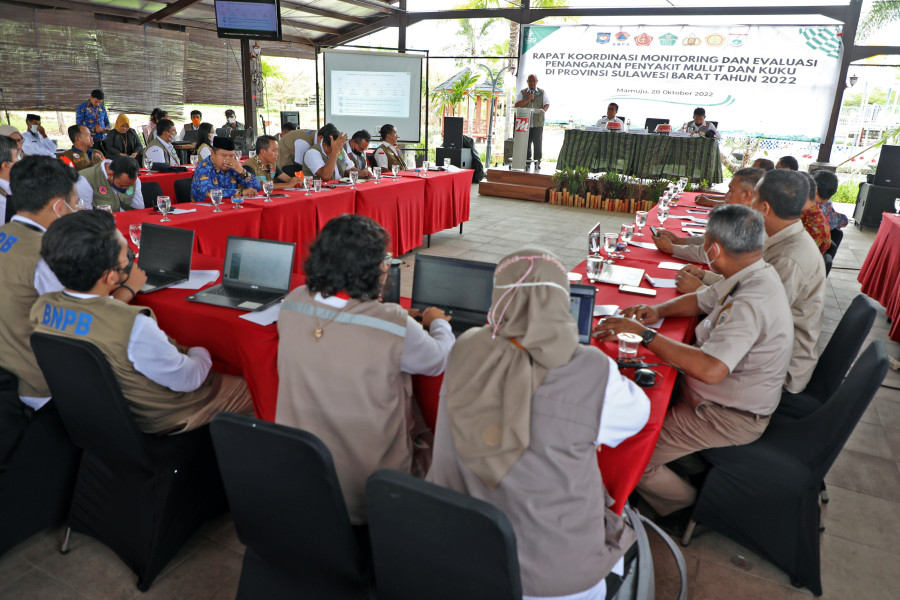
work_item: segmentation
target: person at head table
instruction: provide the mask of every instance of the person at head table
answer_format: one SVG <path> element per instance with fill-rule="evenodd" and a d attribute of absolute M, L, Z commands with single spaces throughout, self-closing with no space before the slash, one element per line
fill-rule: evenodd
<path fill-rule="evenodd" d="M 766 225 L 760 213 L 743 205 L 724 205 L 711 211 L 703 248 L 713 270 L 722 274 L 720 281 L 695 293 L 687 294 L 655 306 L 642 305 L 626 308 L 621 318 L 603 318 L 595 328 L 595 336 L 605 342 L 615 342 L 620 332 L 641 335 L 643 345 L 662 361 L 684 371 L 685 379 L 667 414 L 656 447 L 636 490 L 661 517 L 678 512 L 679 525 L 687 524 L 689 508 L 696 500 L 696 489 L 665 465 L 679 458 L 708 448 L 749 444 L 763 433 L 779 401 L 791 359 L 793 327 L 789 302 L 776 270 L 761 258 Z M 663 336 L 645 325 L 665 317 L 694 316 L 708 315 L 695 327 L 696 344 L 688 345 Z"/>
<path fill-rule="evenodd" d="M 624 121 L 616 116 L 619 109 L 619 105 L 613 102 L 608 105 L 606 115 L 598 120 L 596 124 L 597 127 L 606 127 L 609 122 L 614 121 L 624 126 Z"/>
<path fill-rule="evenodd" d="M 223 193 L 223 198 L 230 198 L 237 194 L 244 196 L 255 196 L 261 189 L 261 184 L 255 176 L 245 171 L 234 154 L 235 146 L 233 139 L 215 135 L 210 156 L 199 163 L 194 171 L 191 188 L 191 199 L 195 202 L 205 202 L 211 189 L 221 189 Z"/>
<path fill-rule="evenodd" d="M 341 179 L 346 176 L 349 171 L 354 169 L 353 165 L 347 157 L 344 151 L 344 147 L 347 141 L 347 135 L 338 131 L 334 126 L 329 124 L 320 129 L 318 133 L 321 137 L 320 141 L 309 149 L 304 156 L 302 168 L 304 176 L 319 178 L 324 181 Z"/>
<path fill-rule="evenodd" d="M 642 390 L 621 374 L 613 361 L 596 346 L 580 344 L 577 326 L 570 313 L 568 270 L 552 253 L 540 248 L 527 248 L 505 256 L 496 268 L 489 324 L 466 331 L 453 347 L 443 381 L 438 409 L 433 460 L 427 480 L 494 504 L 508 516 L 514 529 L 525 598 L 606 598 L 606 574 L 623 575 L 624 555 L 635 542 L 635 533 L 621 516 L 606 508 L 611 502 L 595 459 L 601 443 L 614 447 L 642 430 L 648 420 L 651 404 Z"/>
<path fill-rule="evenodd" d="M 408 169 L 398 144 L 398 134 L 396 128 L 391 124 L 385 124 L 380 129 L 379 133 L 383 141 L 381 145 L 377 148 L 374 154 L 376 165 L 387 171 L 396 165 L 402 170 Z"/>
<path fill-rule="evenodd" d="M 93 149 L 93 140 L 87 127 L 80 125 L 73 125 L 68 128 L 68 134 L 73 146 L 59 157 L 64 163 L 72 167 L 77 171 L 93 166 L 105 159 L 102 153 Z"/>
<path fill-rule="evenodd" d="M 276 164 L 278 149 L 278 141 L 274 136 L 263 135 L 256 138 L 255 147 L 256 155 L 243 163 L 244 170 L 251 173 L 262 183 L 266 181 L 272 181 L 275 189 L 284 189 L 295 188 L 302 184 L 303 179 L 299 177 L 288 177 Z"/>
<path fill-rule="evenodd" d="M 26 114 L 26 130 L 23 135 L 24 141 L 23 151 L 26 156 L 42 155 L 45 156 L 55 157 L 57 148 L 56 144 L 47 134 L 41 124 L 41 116 L 37 114 Z"/>
<path fill-rule="evenodd" d="M 140 160 L 143 153 L 143 149 L 138 137 L 137 132 L 131 128 L 129 117 L 123 113 L 118 116 L 113 128 L 109 133 L 103 145 L 108 157 L 114 157 L 120 155 L 125 155 Z"/>
<path fill-rule="evenodd" d="M 112 212 L 124 211 L 144 208 L 141 183 L 138 177 L 139 169 L 138 164 L 135 159 L 121 154 L 116 156 L 111 160 L 105 160 L 95 166 L 82 170 L 76 185 L 79 198 L 85 202 L 85 208 L 91 209 L 101 206 L 109 206 Z"/>
<path fill-rule="evenodd" d="M 371 177 L 371 173 L 368 168 L 368 162 L 366 154 L 372 136 L 365 130 L 359 130 L 348 140 L 345 146 L 345 154 L 353 165 L 353 169 L 357 170 L 360 178 L 366 178 Z"/>
<path fill-rule="evenodd" d="M 439 308 L 429 307 L 422 313 L 378 300 L 388 275 L 391 254 L 386 253 L 389 236 L 381 226 L 368 217 L 346 214 L 329 221 L 311 247 L 304 269 L 307 284 L 292 291 L 284 300 L 278 321 L 279 343 L 277 360 L 279 381 L 275 422 L 307 430 L 320 438 L 330 449 L 351 521 L 355 526 L 367 522 L 364 490 L 367 477 L 378 468 L 391 468 L 423 477 L 430 461 L 430 433 L 411 395 L 410 374 L 437 375 L 443 372 L 455 339 L 447 317 Z"/>
<path fill-rule="evenodd" d="M 64 287 L 63 291 L 50 292 L 39 297 L 30 311 L 30 323 L 38 333 L 90 342 L 104 355 L 125 398 L 138 428 L 146 434 L 172 435 L 194 430 L 206 424 L 219 412 L 253 413 L 252 398 L 243 378 L 219 373 L 212 369 L 212 358 L 205 348 L 179 346 L 160 328 L 151 309 L 141 306 L 131 306 L 110 297 L 119 288 L 134 292 L 146 282 L 146 276 L 134 262 L 134 255 L 116 226 L 113 216 L 103 211 L 80 211 L 53 222 L 42 239 L 41 254 Z M 61 318 L 63 314 L 74 315 L 75 319 Z"/>
<path fill-rule="evenodd" d="M 697 107 L 693 112 L 693 120 L 684 124 L 683 129 L 693 136 L 713 137 L 718 140 L 720 137 L 716 128 L 712 123 L 706 121 L 706 113 L 705 109 L 701 107 Z"/>

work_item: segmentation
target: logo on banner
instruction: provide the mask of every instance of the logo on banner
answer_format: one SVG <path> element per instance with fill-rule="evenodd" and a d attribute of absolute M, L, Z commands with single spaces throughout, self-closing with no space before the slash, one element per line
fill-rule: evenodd
<path fill-rule="evenodd" d="M 815 50 L 823 52 L 828 56 L 832 58 L 839 58 L 840 54 L 841 41 L 839 36 L 834 32 L 826 28 L 801 28 L 800 33 L 806 40 L 806 45 Z"/>
<path fill-rule="evenodd" d="M 523 132 L 527 133 L 529 130 L 529 125 L 530 119 L 527 117 L 517 117 L 515 125 L 515 132 Z"/>
<path fill-rule="evenodd" d="M 628 32 L 620 31 L 615 35 L 616 45 L 628 45 L 628 41 L 631 36 Z"/>
<path fill-rule="evenodd" d="M 747 34 L 729 34 L 729 45 L 732 47 L 741 47 L 744 45 Z"/>
<path fill-rule="evenodd" d="M 597 33 L 596 43 L 601 44 L 605 44 L 610 42 L 611 38 L 611 33 L 607 32 Z"/>
<path fill-rule="evenodd" d="M 652 43 L 653 37 L 649 35 L 645 32 L 644 32 L 634 38 L 634 41 L 637 46 L 648 46 Z"/>
<path fill-rule="evenodd" d="M 706 45 L 713 47 L 718 47 L 723 45 L 725 41 L 725 37 L 718 33 L 714 33 L 706 37 Z"/>
<path fill-rule="evenodd" d="M 702 40 L 693 33 L 682 41 L 683 46 L 698 46 L 702 44 Z"/>
<path fill-rule="evenodd" d="M 662 46 L 674 46 L 678 38 L 679 37 L 671 33 L 667 33 L 659 37 L 659 41 Z"/>

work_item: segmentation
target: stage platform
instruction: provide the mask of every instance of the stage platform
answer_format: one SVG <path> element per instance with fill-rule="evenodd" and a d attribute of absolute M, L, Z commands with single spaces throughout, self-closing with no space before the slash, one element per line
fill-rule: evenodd
<path fill-rule="evenodd" d="M 528 170 L 530 171 L 513 170 L 506 166 L 487 169 L 487 178 L 479 184 L 479 194 L 541 202 L 546 202 L 549 198 L 549 191 L 555 187 L 552 177 L 556 170 L 556 163 L 544 163 L 540 171 Z"/>

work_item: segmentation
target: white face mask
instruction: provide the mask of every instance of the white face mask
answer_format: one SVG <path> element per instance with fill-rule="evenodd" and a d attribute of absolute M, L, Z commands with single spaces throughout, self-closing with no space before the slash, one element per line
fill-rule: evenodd
<path fill-rule="evenodd" d="M 209 136 L 209 140 L 210 144 L 212 144 L 214 136 L 214 134 L 210 134 Z"/>
<path fill-rule="evenodd" d="M 39 132 L 39 125 L 35 124 L 32 124 L 30 127 L 31 132 L 35 134 L 38 134 Z"/>
<path fill-rule="evenodd" d="M 228 121 L 229 124 L 234 124 L 236 121 L 237 120 L 233 117 L 228 117 L 227 121 Z"/>
<path fill-rule="evenodd" d="M 700 249 L 703 250 L 704 257 L 710 271 L 714 273 L 719 273 L 716 269 L 712 267 L 711 260 L 712 260 L 709 256 L 709 255 L 708 251 L 707 251 L 702 248 Z M 718 253 L 716 259 L 719 257 Z"/>

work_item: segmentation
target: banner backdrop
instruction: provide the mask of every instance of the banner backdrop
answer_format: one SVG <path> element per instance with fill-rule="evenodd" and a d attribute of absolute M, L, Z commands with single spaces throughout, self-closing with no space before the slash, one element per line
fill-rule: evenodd
<path fill-rule="evenodd" d="M 620 114 L 630 119 L 632 128 L 643 128 L 645 118 L 669 118 L 674 129 L 691 120 L 694 107 L 705 107 L 708 119 L 719 123 L 718 129 L 731 135 L 762 136 L 817 142 L 825 135 L 840 67 L 841 42 L 836 27 L 759 26 L 685 27 L 637 26 L 623 28 L 593 25 L 525 27 L 517 82 L 519 91 L 525 87 L 528 74 L 535 73 L 550 102 L 548 121 L 570 121 L 592 126 L 605 113 L 608 102 L 618 102 Z"/>

